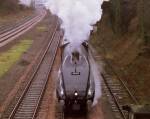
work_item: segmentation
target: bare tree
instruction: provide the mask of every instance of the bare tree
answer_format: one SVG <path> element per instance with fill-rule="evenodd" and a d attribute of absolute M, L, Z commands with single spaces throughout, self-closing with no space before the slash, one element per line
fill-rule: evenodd
<path fill-rule="evenodd" d="M 121 22 L 121 1 L 119 0 L 112 0 L 110 1 L 111 3 L 111 18 L 113 26 L 113 29 L 116 34 L 120 34 L 121 32 L 121 26 L 120 28 Z"/>

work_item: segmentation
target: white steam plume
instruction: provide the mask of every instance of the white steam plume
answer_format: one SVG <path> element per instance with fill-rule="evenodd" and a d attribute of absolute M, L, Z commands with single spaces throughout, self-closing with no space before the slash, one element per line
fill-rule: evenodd
<path fill-rule="evenodd" d="M 102 12 L 101 7 L 102 2 L 103 4 L 103 0 L 49 0 L 49 1 L 47 0 L 47 2 L 46 6 L 51 12 L 59 17 L 62 21 L 61 28 L 63 28 L 65 32 L 64 37 L 64 38 L 68 40 L 72 43 L 80 43 L 88 39 L 90 35 L 91 30 L 93 30 L 93 25 L 97 23 L 96 22 L 100 20 Z"/>
<path fill-rule="evenodd" d="M 21 2 L 19 3 L 27 6 L 30 6 L 31 4 L 31 0 L 19 0 Z"/>

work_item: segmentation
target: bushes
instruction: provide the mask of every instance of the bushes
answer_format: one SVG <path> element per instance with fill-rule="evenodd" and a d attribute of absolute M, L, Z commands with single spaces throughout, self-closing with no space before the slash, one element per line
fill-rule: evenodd
<path fill-rule="evenodd" d="M 150 20 L 150 13 L 149 15 L 150 9 L 149 4 L 150 6 L 150 1 L 144 0 L 139 0 L 138 7 L 138 15 L 139 19 L 140 33 L 141 38 L 146 42 L 144 43 L 146 43 L 150 42 L 150 23 L 149 18 Z"/>
<path fill-rule="evenodd" d="M 8 13 L 17 11 L 19 8 L 19 3 L 18 5 L 19 1 L 17 0 L 0 0 L 0 12 L 3 13 Z"/>
<path fill-rule="evenodd" d="M 110 0 L 110 4 L 111 8 L 109 12 L 110 16 L 110 19 L 112 23 L 112 26 L 114 33 L 119 34 L 117 33 L 122 34 L 123 34 L 127 32 L 128 32 L 128 28 L 132 19 L 136 16 L 137 16 L 136 10 L 137 8 L 137 0 Z"/>
<path fill-rule="evenodd" d="M 120 0 L 111 0 L 110 3 L 110 17 L 112 25 L 112 26 L 114 33 L 119 34 L 120 34 L 121 28 L 120 30 L 121 20 L 121 5 L 120 7 L 121 3 Z"/>
<path fill-rule="evenodd" d="M 138 25 L 138 26 L 134 28 L 139 28 L 134 30 L 139 31 L 139 35 L 143 40 L 145 43 L 150 42 L 150 13 L 150 0 L 110 0 L 109 5 L 110 3 L 110 7 L 108 7 L 109 11 L 108 13 L 110 17 L 111 24 L 114 34 L 118 35 L 122 35 L 127 33 L 130 32 L 128 28 L 134 24 L 131 24 L 132 20 L 136 18 L 138 19 L 137 23 L 134 23 Z"/>

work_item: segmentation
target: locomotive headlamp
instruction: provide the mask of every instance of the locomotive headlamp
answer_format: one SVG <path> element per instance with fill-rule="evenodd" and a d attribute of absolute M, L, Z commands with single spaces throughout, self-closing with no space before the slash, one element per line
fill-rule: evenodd
<path fill-rule="evenodd" d="M 73 94 L 76 96 L 78 96 L 78 93 L 76 92 Z"/>

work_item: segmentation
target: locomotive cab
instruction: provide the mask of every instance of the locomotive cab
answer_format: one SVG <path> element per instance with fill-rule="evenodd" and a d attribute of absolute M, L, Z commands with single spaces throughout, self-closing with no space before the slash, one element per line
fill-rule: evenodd
<path fill-rule="evenodd" d="M 95 86 L 93 77 L 91 71 L 90 64 L 88 58 L 88 52 L 87 47 L 86 47 L 83 45 L 82 44 L 78 50 L 74 50 L 70 51 L 69 49 L 70 49 L 69 43 L 64 49 L 62 55 L 62 60 L 60 77 L 59 77 L 57 85 L 57 96 L 59 101 L 63 104 L 66 109 L 79 110 L 85 108 L 89 108 L 93 101 L 95 92 Z"/>

